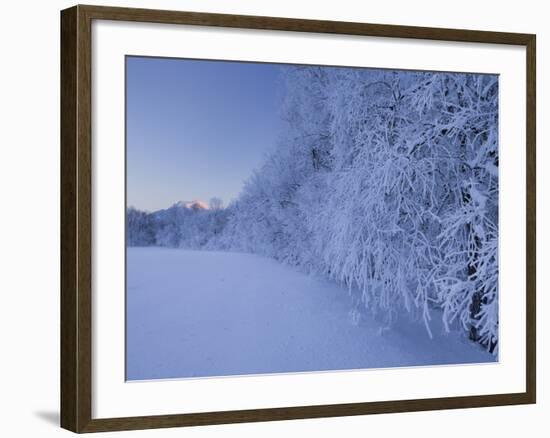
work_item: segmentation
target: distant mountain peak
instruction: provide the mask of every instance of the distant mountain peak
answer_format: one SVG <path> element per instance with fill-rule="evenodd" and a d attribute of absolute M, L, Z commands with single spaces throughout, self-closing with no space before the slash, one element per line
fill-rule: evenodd
<path fill-rule="evenodd" d="M 194 210 L 195 211 L 204 210 L 208 210 L 209 208 L 208 204 L 203 201 L 199 200 L 193 200 L 191 201 L 179 201 L 174 204 L 175 207 L 185 208 Z"/>

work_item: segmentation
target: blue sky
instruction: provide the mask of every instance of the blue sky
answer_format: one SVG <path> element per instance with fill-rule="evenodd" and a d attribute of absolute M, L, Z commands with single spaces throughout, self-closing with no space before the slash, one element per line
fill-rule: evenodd
<path fill-rule="evenodd" d="M 273 147 L 282 126 L 279 111 L 282 95 L 281 66 L 271 64 L 137 57 L 127 57 L 127 205 L 150 211 L 171 206 L 175 201 L 199 199 L 207 201 L 214 196 L 221 197 L 226 205 L 238 195 L 245 179 L 259 166 L 265 153 Z"/>

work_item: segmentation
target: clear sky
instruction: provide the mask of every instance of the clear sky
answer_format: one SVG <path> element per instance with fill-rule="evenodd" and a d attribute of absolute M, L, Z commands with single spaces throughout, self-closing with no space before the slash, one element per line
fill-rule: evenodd
<path fill-rule="evenodd" d="M 243 183 L 260 164 L 265 153 L 273 147 L 282 126 L 279 111 L 282 95 L 281 66 L 271 64 L 136 57 L 127 57 L 126 87 L 127 103 L 127 205 L 150 211 L 171 206 L 174 202 L 198 199 L 208 202 L 214 196 L 221 198 L 226 205 L 240 193 Z"/>

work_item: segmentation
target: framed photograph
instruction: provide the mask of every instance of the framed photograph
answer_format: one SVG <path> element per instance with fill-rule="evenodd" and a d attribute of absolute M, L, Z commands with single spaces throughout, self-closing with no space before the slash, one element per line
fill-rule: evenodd
<path fill-rule="evenodd" d="M 535 305 L 535 35 L 525 34 L 75 5 L 61 12 L 61 426 L 76 433 L 536 403 Z"/>

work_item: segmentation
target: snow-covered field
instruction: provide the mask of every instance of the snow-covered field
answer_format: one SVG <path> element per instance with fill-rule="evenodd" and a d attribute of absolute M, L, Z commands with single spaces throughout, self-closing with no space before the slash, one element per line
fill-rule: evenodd
<path fill-rule="evenodd" d="M 271 259 L 252 254 L 145 247 L 127 249 L 127 379 L 132 380 L 331 370 L 483 362 L 492 362 L 496 358 L 455 333 L 446 335 L 434 317 L 433 339 L 429 338 L 423 325 L 402 320 L 386 331 L 382 323 L 365 315 L 356 325 L 350 315 L 351 299 L 346 289 L 330 281 L 306 275 Z"/>

